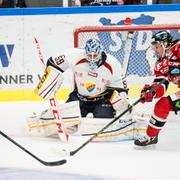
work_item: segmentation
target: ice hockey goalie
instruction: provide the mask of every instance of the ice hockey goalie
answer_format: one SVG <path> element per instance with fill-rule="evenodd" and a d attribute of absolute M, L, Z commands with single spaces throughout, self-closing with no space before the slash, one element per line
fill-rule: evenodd
<path fill-rule="evenodd" d="M 39 83 L 35 91 L 40 96 L 45 99 L 53 97 L 63 81 L 63 73 L 70 69 L 72 70 L 73 78 L 73 89 L 64 105 L 59 107 L 62 118 L 68 131 L 71 133 L 79 132 L 83 135 L 90 135 L 97 132 L 97 130 L 105 126 L 113 118 L 128 108 L 129 103 L 127 97 L 128 90 L 123 79 L 121 65 L 117 59 L 105 52 L 100 42 L 96 39 L 89 39 L 86 44 L 84 49 L 77 49 L 79 48 L 70 49 L 57 56 L 48 58 L 46 71 Z M 114 140 L 118 137 L 123 134 L 125 138 L 133 138 L 134 135 L 135 123 L 132 119 L 131 111 L 128 113 L 118 121 L 104 133 L 98 137 L 99 139 L 110 140 Z M 32 116 L 28 121 L 28 123 L 31 134 L 38 134 L 36 130 L 38 129 L 40 134 L 47 136 L 55 134 L 57 130 L 55 122 L 53 124 L 53 117 L 51 111 L 47 110 L 39 115 Z M 91 116 L 91 118 L 87 117 Z"/>

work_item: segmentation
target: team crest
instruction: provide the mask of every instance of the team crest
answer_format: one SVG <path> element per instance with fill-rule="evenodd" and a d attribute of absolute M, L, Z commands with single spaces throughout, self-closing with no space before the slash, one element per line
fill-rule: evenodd
<path fill-rule="evenodd" d="M 92 82 L 87 82 L 86 81 L 85 86 L 88 92 L 90 92 L 94 91 L 96 84 L 95 84 Z"/>

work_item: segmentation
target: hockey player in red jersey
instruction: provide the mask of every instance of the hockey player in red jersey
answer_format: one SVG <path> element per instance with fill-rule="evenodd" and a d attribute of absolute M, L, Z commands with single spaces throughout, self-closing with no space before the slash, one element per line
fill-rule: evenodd
<path fill-rule="evenodd" d="M 149 121 L 149 124 L 146 131 L 146 136 L 142 136 L 135 140 L 134 144 L 137 146 L 147 146 L 152 144 L 156 144 L 158 141 L 158 134 L 165 124 L 167 120 L 168 116 L 171 111 L 175 111 L 176 115 L 180 116 L 180 89 L 179 91 L 180 85 L 180 45 L 179 40 L 171 40 L 174 38 L 166 31 L 158 31 L 152 38 L 152 47 L 154 51 L 158 58 L 157 62 L 155 63 L 154 72 L 155 77 L 153 83 L 150 85 L 145 85 L 141 92 L 141 96 L 143 97 L 142 103 L 149 102 L 156 98 L 159 98 L 155 104 L 153 113 Z M 173 83 L 178 87 L 178 91 L 177 91 L 170 95 L 165 97 L 162 95 L 168 90 L 169 83 Z M 149 89 L 154 86 L 164 79 L 165 79 L 165 82 L 157 88 L 155 92 L 150 92 Z"/>

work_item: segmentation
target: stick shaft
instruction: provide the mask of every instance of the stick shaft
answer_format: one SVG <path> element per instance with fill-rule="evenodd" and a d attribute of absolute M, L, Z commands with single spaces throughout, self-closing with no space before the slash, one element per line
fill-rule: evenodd
<path fill-rule="evenodd" d="M 58 103 L 55 97 L 53 96 L 49 101 L 54 117 L 55 118 L 58 130 L 57 129 L 59 137 L 63 142 L 68 142 L 69 136 L 69 135 L 65 129 L 64 127 L 64 123 L 60 115 L 60 113 L 58 107 Z M 39 42 L 35 36 L 34 39 L 36 46 L 38 52 L 39 58 L 45 69 L 45 62 L 40 46 Z"/>
<path fill-rule="evenodd" d="M 7 135 L 1 131 L 0 130 L 0 134 L 12 143 L 18 147 L 32 157 L 44 165 L 49 166 L 54 166 L 61 165 L 66 163 L 66 160 L 63 160 L 51 162 L 44 161 L 39 158 L 32 153 L 24 147 L 11 138 Z"/>

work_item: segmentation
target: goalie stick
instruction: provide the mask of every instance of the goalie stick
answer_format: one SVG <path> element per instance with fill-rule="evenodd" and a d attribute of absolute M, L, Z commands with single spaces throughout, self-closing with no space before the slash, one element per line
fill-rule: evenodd
<path fill-rule="evenodd" d="M 69 136 L 69 135 L 65 129 L 64 126 L 64 124 L 60 115 L 58 108 L 58 103 L 55 97 L 53 97 L 49 99 L 50 104 L 54 117 L 55 118 L 58 129 L 58 134 L 60 138 L 63 142 L 68 142 Z M 38 51 L 39 58 L 41 62 L 44 66 L 45 68 L 45 63 L 41 49 L 38 41 L 36 37 L 34 37 L 34 42 L 35 40 L 36 47 Z"/>
<path fill-rule="evenodd" d="M 50 161 L 52 162 L 45 161 L 40 159 L 28 150 L 14 140 L 7 135 L 1 131 L 0 130 L 0 134 L 8 140 L 14 144 L 25 152 L 32 157 L 41 163 L 46 166 L 57 166 L 65 164 L 65 163 L 68 161 L 64 159 L 57 161 Z"/>
<path fill-rule="evenodd" d="M 64 153 L 66 155 L 72 156 L 76 154 L 78 152 L 88 144 L 95 138 L 99 135 L 103 133 L 104 131 L 105 130 L 120 118 L 129 111 L 131 111 L 133 107 L 139 103 L 144 97 L 141 96 L 141 97 L 137 100 L 125 110 L 119 115 L 111 121 L 105 126 L 96 133 L 90 138 L 81 145 L 76 149 L 72 151 L 68 152 L 64 149 L 63 148 L 62 153 Z M 158 84 L 155 84 L 157 85 L 153 87 L 148 91 L 152 92 L 156 91 L 157 88 L 167 80 L 165 79 L 161 80 Z"/>

